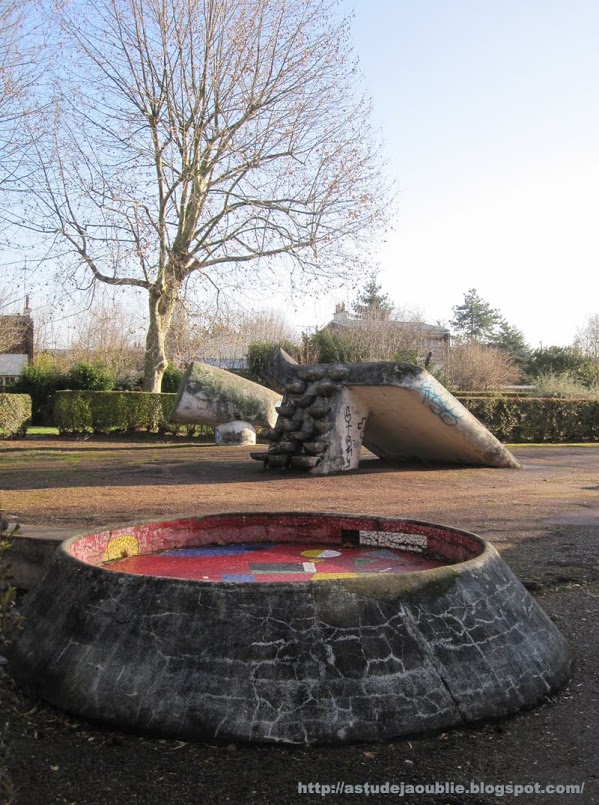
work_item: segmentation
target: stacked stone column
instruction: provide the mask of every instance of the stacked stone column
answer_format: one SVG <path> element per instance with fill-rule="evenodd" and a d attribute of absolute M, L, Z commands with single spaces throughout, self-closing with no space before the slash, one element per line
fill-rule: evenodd
<path fill-rule="evenodd" d="M 311 471 L 331 463 L 331 441 L 345 390 L 341 382 L 349 375 L 346 367 L 332 364 L 301 367 L 284 383 L 285 393 L 281 404 L 276 407 L 278 418 L 274 428 L 266 432 L 270 442 L 268 452 L 252 453 L 252 457 L 264 462 L 266 468 L 293 468 Z M 344 468 L 341 466 L 327 467 L 326 471 Z"/>

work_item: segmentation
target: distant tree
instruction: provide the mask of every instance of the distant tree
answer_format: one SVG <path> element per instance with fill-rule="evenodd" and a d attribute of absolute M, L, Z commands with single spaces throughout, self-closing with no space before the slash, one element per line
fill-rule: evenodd
<path fill-rule="evenodd" d="M 279 311 L 273 310 L 250 312 L 231 309 L 222 311 L 211 322 L 207 323 L 202 333 L 196 358 L 225 358 L 242 359 L 247 356 L 250 345 L 254 342 L 276 344 L 294 344 L 298 339 L 294 329 Z"/>
<path fill-rule="evenodd" d="M 143 363 L 143 328 L 136 315 L 114 300 L 98 302 L 79 317 L 77 328 L 72 337 L 70 348 L 70 363 L 102 364 L 112 376 L 121 380 L 134 374 L 140 374 Z"/>
<path fill-rule="evenodd" d="M 585 326 L 578 329 L 574 343 L 574 347 L 584 355 L 592 358 L 599 362 L 599 314 L 594 314 L 589 316 Z"/>
<path fill-rule="evenodd" d="M 376 275 L 372 274 L 366 284 L 359 293 L 356 300 L 352 305 L 352 310 L 355 315 L 363 318 L 368 317 L 373 319 L 384 320 L 389 319 L 393 311 L 394 307 L 388 295 L 381 293 L 382 287 L 376 280 Z"/>
<path fill-rule="evenodd" d="M 545 348 L 535 350 L 527 361 L 525 369 L 528 377 L 532 380 L 541 375 L 568 375 L 574 380 L 587 385 L 596 384 L 599 378 L 599 368 L 592 358 L 571 347 L 550 346 Z"/>
<path fill-rule="evenodd" d="M 456 334 L 466 339 L 486 343 L 490 342 L 496 337 L 498 328 L 501 324 L 503 319 L 499 311 L 493 308 L 477 294 L 476 289 L 470 289 L 465 293 L 463 303 L 452 308 L 454 316 L 450 323 Z"/>
<path fill-rule="evenodd" d="M 382 361 L 406 361 L 412 363 L 417 363 L 425 358 L 428 351 L 427 335 L 423 323 L 422 316 L 419 312 L 396 310 L 391 318 L 383 318 L 366 313 L 362 318 L 349 318 L 340 325 L 329 326 L 315 333 L 311 340 L 318 352 L 318 362 L 359 362 Z"/>
<path fill-rule="evenodd" d="M 488 342 L 489 345 L 505 353 L 510 359 L 514 363 L 521 368 L 525 365 L 531 354 L 531 350 L 525 339 L 523 332 L 517 328 L 509 324 L 505 319 L 501 319 L 498 325 L 495 333 Z"/>

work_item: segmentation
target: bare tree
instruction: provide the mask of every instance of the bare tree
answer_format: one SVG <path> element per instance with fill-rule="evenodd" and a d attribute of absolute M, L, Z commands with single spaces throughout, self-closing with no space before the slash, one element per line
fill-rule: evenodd
<path fill-rule="evenodd" d="M 78 362 L 101 363 L 118 379 L 141 370 L 142 352 L 140 337 L 142 332 L 139 320 L 115 300 L 104 300 L 91 307 L 81 319 L 70 346 L 70 358 L 73 363 Z"/>
<path fill-rule="evenodd" d="M 283 341 L 296 342 L 300 339 L 280 311 L 270 310 L 253 312 L 243 311 L 236 307 L 221 306 L 217 314 L 207 320 L 199 322 L 192 317 L 184 306 L 179 304 L 175 312 L 172 325 L 167 338 L 167 353 L 170 361 L 177 366 L 182 366 L 193 359 L 242 360 L 247 356 L 249 345 L 256 340 L 277 343 Z"/>
<path fill-rule="evenodd" d="M 366 310 L 359 316 L 347 316 L 314 334 L 312 338 L 313 343 L 320 347 L 320 360 L 347 362 L 400 360 L 416 363 L 425 359 L 431 346 L 430 331 L 420 311 L 399 308 L 393 309 L 391 314 L 381 315 L 380 307 L 376 306 L 371 310 Z"/>
<path fill-rule="evenodd" d="M 14 150 L 14 143 L 16 135 L 16 126 L 19 116 L 18 103 L 22 97 L 26 83 L 22 63 L 22 57 L 19 45 L 20 35 L 23 25 L 23 3 L 13 0 L 0 0 L 0 164 L 2 168 L 0 175 L 0 181 L 5 178 L 8 165 L 8 161 Z"/>
<path fill-rule="evenodd" d="M 444 380 L 450 387 L 469 391 L 495 389 L 507 384 L 518 382 L 521 376 L 519 370 L 506 354 L 498 349 L 483 345 L 473 340 L 464 340 L 452 344 L 449 353 L 449 358 L 443 372 Z"/>
<path fill-rule="evenodd" d="M 77 281 L 84 282 L 85 272 L 98 282 L 144 288 L 149 298 L 149 323 L 146 342 L 145 389 L 158 391 L 166 364 L 165 340 L 181 290 L 193 273 L 217 288 L 253 285 L 284 273 L 305 291 L 324 278 L 346 277 L 364 264 L 372 234 L 384 219 L 389 201 L 380 166 L 379 149 L 368 125 L 369 103 L 356 89 L 356 68 L 350 54 L 348 21 L 336 18 L 332 0 L 98 0 L 94 3 L 74 2 L 53 6 L 51 20 L 60 24 L 64 62 L 54 64 L 60 91 L 56 98 L 56 113 L 44 143 L 39 141 L 29 225 L 53 239 L 65 273 L 75 264 Z M 24 195 L 32 193 L 30 181 L 22 186 Z"/>
<path fill-rule="evenodd" d="M 36 108 L 33 97 L 33 90 L 43 71 L 43 61 L 39 46 L 41 39 L 38 31 L 37 47 L 32 36 L 35 27 L 30 21 L 30 8 L 32 4 L 29 0 L 0 0 L 0 185 L 10 182 L 18 173 L 28 141 L 28 133 L 32 127 L 24 125 L 24 120 L 32 115 Z"/>
<path fill-rule="evenodd" d="M 577 330 L 576 337 L 574 343 L 574 347 L 584 355 L 592 357 L 595 361 L 599 361 L 599 314 L 593 314 L 588 317 L 587 322 L 585 326 Z"/>

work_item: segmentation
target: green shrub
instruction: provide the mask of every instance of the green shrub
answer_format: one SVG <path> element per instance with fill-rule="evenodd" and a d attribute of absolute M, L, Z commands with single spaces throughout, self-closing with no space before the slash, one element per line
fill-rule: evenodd
<path fill-rule="evenodd" d="M 32 410 L 32 401 L 30 396 L 25 394 L 0 394 L 0 429 L 3 431 L 4 439 L 16 435 L 25 435 L 27 427 L 31 420 Z"/>
<path fill-rule="evenodd" d="M 529 397 L 518 398 L 501 396 L 491 397 L 478 397 L 459 395 L 458 398 L 500 441 L 517 443 L 568 442 L 590 442 L 599 441 L 599 401 L 584 399 L 541 398 Z"/>
<path fill-rule="evenodd" d="M 72 390 L 105 391 L 111 390 L 114 385 L 114 378 L 110 371 L 105 367 L 99 364 L 80 363 L 73 366 L 62 378 L 62 388 Z"/>
<path fill-rule="evenodd" d="M 206 426 L 181 426 L 170 421 L 173 406 L 176 398 L 176 394 L 159 394 L 144 392 L 110 391 L 102 392 L 61 390 L 56 393 L 54 420 L 61 434 L 96 433 L 100 434 L 133 432 L 138 430 L 165 433 L 185 433 L 189 435 L 209 435 L 213 430 Z"/>
<path fill-rule="evenodd" d="M 291 342 L 283 341 L 277 343 L 265 341 L 255 341 L 250 343 L 247 354 L 248 366 L 248 370 L 247 375 L 249 379 L 266 387 L 277 391 L 281 390 L 277 383 L 273 378 L 273 362 L 280 347 L 297 360 L 299 356 L 297 346 Z"/>
<path fill-rule="evenodd" d="M 93 422 L 90 401 L 86 392 L 61 391 L 56 393 L 54 405 L 54 422 L 60 433 L 93 433 Z"/>
<path fill-rule="evenodd" d="M 422 365 L 417 347 L 412 348 L 399 348 L 394 354 L 392 360 L 398 362 L 403 362 L 415 365 Z"/>
<path fill-rule="evenodd" d="M 586 386 L 591 386 L 599 382 L 599 368 L 591 356 L 585 355 L 578 351 L 569 347 L 550 346 L 542 349 L 535 350 L 531 355 L 525 365 L 525 373 L 533 382 L 540 376 L 548 374 L 556 375 L 567 374 L 574 380 Z"/>
<path fill-rule="evenodd" d="M 143 391 L 143 375 L 133 372 L 123 375 L 116 378 L 113 388 L 113 390 L 124 391 Z"/>
<path fill-rule="evenodd" d="M 30 395 L 32 406 L 32 423 L 36 425 L 52 425 L 53 398 L 57 389 L 62 387 L 62 376 L 55 367 L 52 359 L 49 355 L 42 354 L 30 365 L 24 367 L 17 381 L 11 389 L 11 393 Z"/>
<path fill-rule="evenodd" d="M 161 389 L 163 393 L 177 393 L 184 374 L 181 370 L 169 364 L 163 375 Z"/>
<path fill-rule="evenodd" d="M 370 344 L 364 339 L 357 338 L 353 331 L 345 332 L 333 331 L 326 328 L 315 333 L 312 337 L 312 344 L 318 350 L 318 363 L 354 363 L 368 361 L 371 356 Z"/>
<path fill-rule="evenodd" d="M 66 372 L 58 372 L 50 355 L 41 354 L 31 365 L 24 367 L 17 382 L 13 387 L 14 392 L 30 395 L 32 402 L 32 422 L 36 425 L 53 425 L 54 396 L 58 390 L 110 390 L 114 384 L 114 379 L 109 371 L 101 365 L 82 363 L 76 365 Z"/>
<path fill-rule="evenodd" d="M 543 397 L 557 397 L 575 399 L 590 399 L 599 400 L 599 381 L 589 384 L 583 383 L 571 372 L 562 372 L 560 375 L 553 372 L 541 372 L 535 380 L 535 386 L 536 396 Z"/>

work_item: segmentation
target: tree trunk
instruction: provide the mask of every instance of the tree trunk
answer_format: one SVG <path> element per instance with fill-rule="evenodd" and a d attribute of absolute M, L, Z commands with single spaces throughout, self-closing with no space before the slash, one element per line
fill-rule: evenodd
<path fill-rule="evenodd" d="M 177 290 L 174 286 L 160 289 L 155 286 L 149 291 L 149 325 L 147 333 L 144 366 L 144 378 L 143 387 L 144 391 L 161 392 L 162 377 L 168 365 L 168 361 L 166 353 L 166 337 L 171 323 L 177 297 Z"/>

